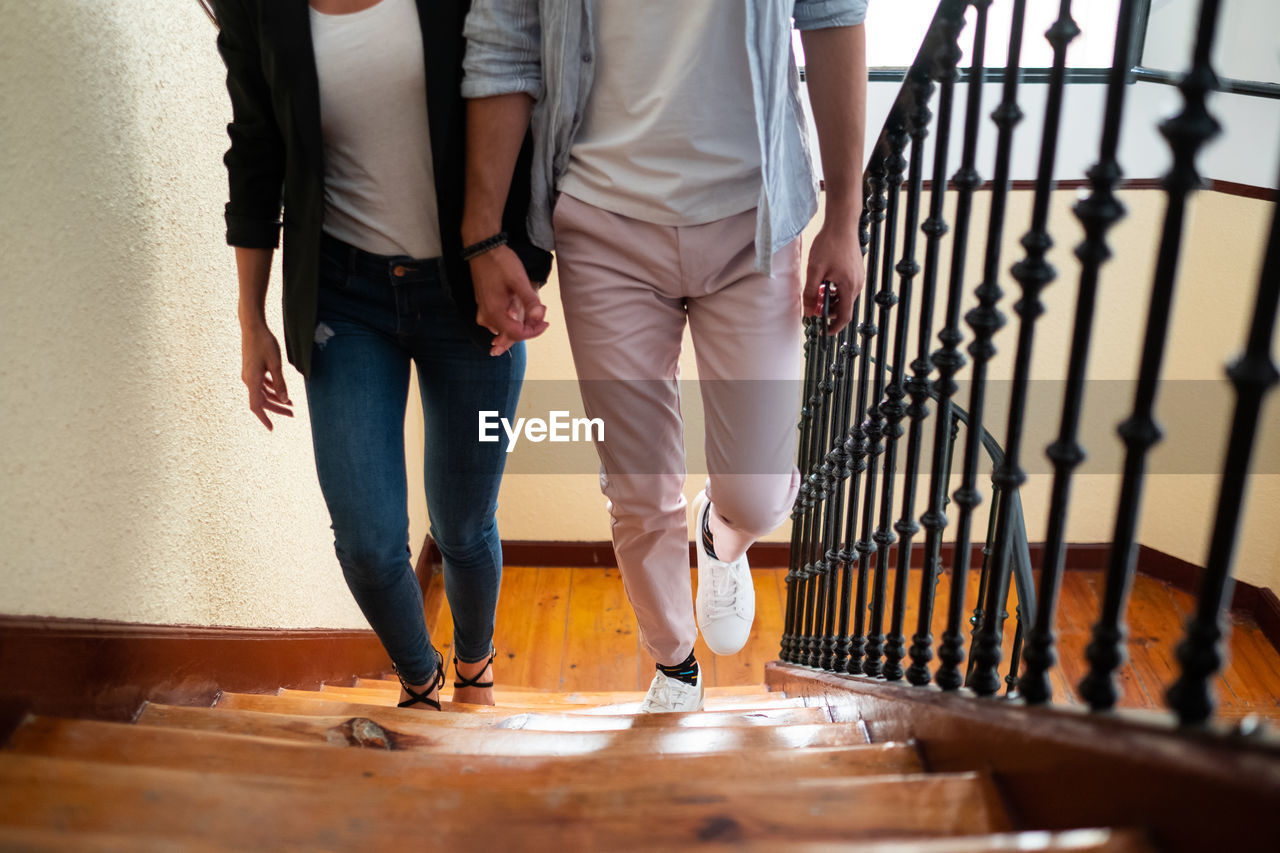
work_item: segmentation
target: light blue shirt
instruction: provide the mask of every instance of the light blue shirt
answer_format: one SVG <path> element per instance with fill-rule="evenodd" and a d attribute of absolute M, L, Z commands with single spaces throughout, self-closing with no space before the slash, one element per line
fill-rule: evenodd
<path fill-rule="evenodd" d="M 592 83 L 594 55 L 586 0 L 473 0 L 464 30 L 468 42 L 464 65 L 463 96 L 471 99 L 523 92 L 536 99 L 532 119 L 534 142 L 528 227 L 532 242 L 547 250 L 554 248 L 551 220 L 556 185 L 568 168 L 572 142 L 585 110 Z M 767 270 L 773 254 L 798 236 L 817 211 L 817 191 L 791 44 L 792 17 L 800 30 L 858 25 L 864 20 L 867 0 L 747 0 L 746 35 L 762 167 L 762 187 L 757 216 L 756 243 L 757 268 Z"/>

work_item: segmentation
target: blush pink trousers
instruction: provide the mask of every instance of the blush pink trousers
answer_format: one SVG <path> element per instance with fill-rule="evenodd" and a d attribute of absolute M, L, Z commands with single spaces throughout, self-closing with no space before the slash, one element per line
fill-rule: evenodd
<path fill-rule="evenodd" d="M 684 327 L 689 322 L 705 416 L 705 447 L 717 556 L 730 561 L 787 518 L 800 478 L 795 466 L 802 358 L 802 291 L 799 239 L 774 254 L 769 275 L 754 269 L 755 209 L 703 225 L 670 227 L 630 219 L 561 194 L 554 213 L 555 246 L 567 331 L 587 416 L 604 420 L 604 440 L 596 443 L 618 565 L 647 650 L 660 664 L 673 665 L 687 658 L 697 638 L 688 553 L 689 532 L 683 487 L 686 475 L 678 364 Z"/>

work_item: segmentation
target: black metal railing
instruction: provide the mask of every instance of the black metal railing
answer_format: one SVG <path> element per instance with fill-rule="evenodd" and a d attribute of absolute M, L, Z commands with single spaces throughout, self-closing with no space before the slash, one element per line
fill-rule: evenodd
<path fill-rule="evenodd" d="M 807 320 L 805 392 L 799 427 L 802 482 L 795 506 L 781 659 L 840 673 L 995 695 L 1003 688 L 1033 705 L 1051 700 L 1050 672 L 1057 661 L 1054 623 L 1064 567 L 1073 475 L 1085 457 L 1080 427 L 1100 271 L 1111 256 L 1107 235 L 1126 213 L 1115 192 L 1122 176 L 1117 155 L 1131 64 L 1138 0 L 1120 2 L 1096 164 L 1088 172 L 1091 192 L 1073 207 L 1086 235 L 1076 248 L 1079 280 L 1058 435 L 1045 451 L 1053 472 L 1041 565 L 1032 566 L 1021 499 L 1029 381 L 1044 291 L 1059 275 L 1046 259 L 1053 244 L 1049 215 L 1066 80 L 1066 50 L 1079 31 L 1068 0 L 1059 0 L 1057 19 L 1045 35 L 1055 52 L 1040 135 L 1030 226 L 1020 242 L 1024 256 L 1011 266 L 1002 251 L 1014 140 L 1023 116 L 1017 97 L 1026 0 L 942 0 L 875 145 L 866 170 L 862 236 L 868 284 L 853 312 L 858 321 L 833 337 L 822 334 L 824 318 Z M 1079 692 L 1093 710 L 1110 710 L 1117 701 L 1116 672 L 1124 659 L 1126 600 L 1135 570 L 1136 536 L 1149 453 L 1161 437 L 1155 407 L 1180 257 L 1187 200 L 1200 182 L 1194 159 L 1218 128 L 1205 103 L 1217 84 L 1209 59 L 1221 0 L 1203 0 L 1190 69 L 1182 79 L 1183 110 L 1160 126 L 1174 157 L 1163 185 L 1167 197 L 1132 413 L 1117 428 L 1126 452 L 1100 613 L 1086 655 L 1090 666 Z M 1280 379 L 1270 351 L 1280 299 L 1280 218 L 1273 220 L 1245 353 L 1227 370 L 1238 397 L 1201 595 L 1177 655 L 1183 668 L 1167 699 L 1183 724 L 1202 724 L 1214 706 L 1209 683 L 1222 664 L 1223 618 L 1249 466 L 1266 394 Z M 1013 11 L 1001 100 L 991 115 L 996 137 L 981 279 L 974 292 L 977 302 L 963 317 L 969 333 L 961 328 L 965 264 L 974 224 L 973 194 L 984 185 L 975 165 L 983 128 L 982 93 L 990 3 L 1009 2 Z M 1003 438 L 997 442 L 983 421 L 990 391 L 989 365 L 1008 334 L 1013 358 Z M 963 623 L 970 583 L 974 513 L 984 499 L 978 471 L 990 463 L 990 508 L 967 644 Z M 974 30 L 960 137 L 960 168 L 946 181 L 961 76 L 959 39 L 970 6 Z M 924 533 L 914 629 L 908 647 L 909 573 L 921 529 Z M 944 559 L 948 498 L 957 452 L 961 468 L 950 562 Z M 1002 283 L 1005 269 L 1019 287 L 1016 334 L 1005 332 Z M 935 593 L 949 574 L 944 632 L 934 648 Z M 969 364 L 967 406 L 959 406 L 957 375 Z M 945 295 L 938 290 L 944 256 L 950 255 Z M 924 235 L 923 264 L 918 262 L 917 230 Z M 929 353 L 934 334 L 942 346 Z"/>

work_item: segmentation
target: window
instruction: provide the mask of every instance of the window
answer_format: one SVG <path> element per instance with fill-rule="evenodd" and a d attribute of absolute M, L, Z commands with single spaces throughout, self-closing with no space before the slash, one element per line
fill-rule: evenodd
<path fill-rule="evenodd" d="M 1280 83 L 1280 52 L 1277 48 L 1277 35 L 1280 31 L 1280 4 L 1272 0 L 1239 0 L 1222 4 L 1212 59 L 1215 70 L 1221 78 L 1272 84 Z M 1190 62 L 1199 9 L 1198 0 L 1150 0 L 1147 28 L 1140 65 L 1158 71 L 1182 73 Z"/>
<path fill-rule="evenodd" d="M 938 5 L 937 0 L 897 0 L 876 2 L 869 2 L 866 22 L 868 63 L 870 68 L 907 68 L 913 61 Z M 1103 68 L 1111 65 L 1120 0 L 1075 0 L 1072 5 L 1072 16 L 1082 32 L 1068 47 L 1067 66 L 1077 68 Z M 1020 65 L 1024 67 L 1048 67 L 1052 65 L 1053 49 L 1043 35 L 1057 18 L 1058 4 L 1047 0 L 1028 0 Z M 989 6 L 985 64 L 990 69 L 1006 65 L 1012 13 L 1011 0 L 997 0 Z M 966 12 L 966 24 L 959 41 L 964 54 L 960 67 L 970 65 L 976 12 L 970 7 Z M 796 37 L 796 60 L 803 65 L 803 51 Z"/>

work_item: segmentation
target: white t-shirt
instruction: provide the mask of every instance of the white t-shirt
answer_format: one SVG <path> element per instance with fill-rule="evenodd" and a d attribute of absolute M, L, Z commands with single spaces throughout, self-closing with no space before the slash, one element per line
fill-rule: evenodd
<path fill-rule="evenodd" d="M 351 14 L 329 15 L 311 9 L 310 18 L 318 77 L 325 172 L 324 232 L 374 254 L 432 258 L 442 254 L 428 122 L 424 57 L 419 16 L 414 0 L 382 0 L 369 8 Z"/>
<path fill-rule="evenodd" d="M 744 0 L 588 0 L 593 28 L 595 75 L 583 120 L 573 142 L 569 167 L 558 189 L 589 204 L 636 219 L 666 225 L 694 225 L 718 220 L 756 207 L 761 191 L 760 149 L 747 48 Z"/>

